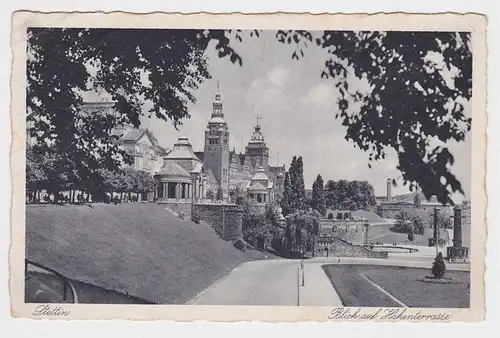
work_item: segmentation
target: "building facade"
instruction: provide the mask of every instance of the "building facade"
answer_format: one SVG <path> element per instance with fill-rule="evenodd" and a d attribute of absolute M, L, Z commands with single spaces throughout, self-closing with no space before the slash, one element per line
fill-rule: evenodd
<path fill-rule="evenodd" d="M 402 212 L 411 212 L 417 208 L 413 199 L 414 194 L 410 194 L 401 196 L 392 196 L 392 180 L 387 178 L 387 193 L 385 197 L 377 197 L 377 214 L 385 219 L 395 219 L 398 214 Z M 438 202 L 434 195 L 429 201 L 422 197 L 421 196 L 421 201 L 418 207 L 419 210 L 431 214 L 436 207 L 447 212 L 451 211 L 450 207 L 444 206 Z"/>
<path fill-rule="evenodd" d="M 169 150 L 159 145 L 158 141 L 150 130 L 143 128 L 136 128 L 129 124 L 124 123 L 113 129 L 112 134 L 118 137 L 118 145 L 131 156 L 133 160 L 131 164 L 123 163 L 124 168 L 131 168 L 148 172 L 152 175 L 159 171 L 163 163 L 163 157 L 167 155 Z M 89 114 L 95 114 L 97 113 L 107 115 L 112 114 L 116 114 L 114 107 L 115 103 L 110 96 L 102 87 L 97 86 L 93 90 L 87 91 L 81 94 L 83 102 L 82 109 Z"/>
<path fill-rule="evenodd" d="M 205 131 L 205 140 L 204 151 L 195 152 L 195 154 L 203 163 L 203 168 L 207 175 L 207 189 L 212 190 L 212 195 L 216 194 L 217 190 L 221 189 L 224 200 L 230 201 L 232 196 L 236 194 L 246 194 L 246 188 L 260 167 L 262 167 L 277 194 L 282 193 L 284 181 L 285 166 L 270 166 L 269 148 L 267 146 L 259 123 L 254 127 L 254 131 L 245 149 L 245 153 L 237 153 L 234 149 L 230 151 L 230 129 L 224 117 L 223 103 L 221 94 L 217 91 L 214 98 L 212 112 Z"/>

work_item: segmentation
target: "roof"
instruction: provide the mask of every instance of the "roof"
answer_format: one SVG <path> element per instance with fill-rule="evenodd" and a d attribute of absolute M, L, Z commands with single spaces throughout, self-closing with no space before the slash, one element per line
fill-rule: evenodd
<path fill-rule="evenodd" d="M 380 203 L 383 205 L 414 205 L 414 203 L 409 201 L 384 201 Z"/>
<path fill-rule="evenodd" d="M 218 183 L 218 181 L 210 168 L 206 167 L 205 170 L 206 174 L 208 178 L 208 182 L 212 184 L 217 183 Z"/>
<path fill-rule="evenodd" d="M 221 117 L 212 117 L 209 121 L 209 123 L 217 123 L 224 124 L 226 123 L 224 119 Z"/>
<path fill-rule="evenodd" d="M 256 125 L 254 128 L 254 132 L 251 137 L 251 139 L 249 143 L 262 143 L 266 142 L 264 140 L 263 134 L 262 134 L 260 125 Z"/>
<path fill-rule="evenodd" d="M 238 163 L 242 166 L 243 166 L 245 159 L 245 154 L 243 153 L 236 153 L 234 150 L 230 152 L 230 161 L 232 161 L 233 157 L 236 157 L 236 160 L 240 162 Z"/>
<path fill-rule="evenodd" d="M 136 141 L 148 130 L 143 128 L 139 128 L 137 129 L 132 129 L 123 135 L 122 140 L 127 141 Z"/>
<path fill-rule="evenodd" d="M 191 173 L 201 173 L 203 169 L 203 164 L 201 162 L 197 162 L 191 171 Z"/>
<path fill-rule="evenodd" d="M 269 179 L 266 173 L 264 168 L 261 166 L 257 169 L 255 174 L 252 180 L 260 180 L 258 181 L 265 180 L 269 180 Z"/>
<path fill-rule="evenodd" d="M 122 137 L 121 135 L 121 140 L 125 142 L 136 142 L 146 133 L 154 146 L 160 150 L 161 152 L 166 153 L 169 151 L 168 149 L 163 147 L 158 144 L 158 141 L 154 136 L 149 129 L 143 128 L 135 128 L 128 130 Z"/>
<path fill-rule="evenodd" d="M 164 158 L 169 159 L 189 159 L 200 160 L 195 154 L 192 149 L 192 147 L 187 137 L 179 137 L 177 142 L 174 145 L 173 150 Z"/>
<path fill-rule="evenodd" d="M 205 156 L 205 152 L 203 151 L 196 151 L 195 150 L 194 155 L 197 157 L 202 161 L 203 161 L 203 157 Z"/>
<path fill-rule="evenodd" d="M 251 191 L 267 191 L 267 188 L 262 185 L 261 183 L 257 182 L 253 182 L 249 184 L 248 190 Z"/>
<path fill-rule="evenodd" d="M 97 87 L 90 90 L 81 92 L 80 95 L 84 104 L 109 103 L 114 103 L 113 99 L 112 101 L 112 96 L 101 87 Z"/>
<path fill-rule="evenodd" d="M 185 170 L 176 162 L 172 160 L 166 160 L 164 165 L 156 175 L 173 176 L 178 177 L 191 178 L 191 175 Z"/>

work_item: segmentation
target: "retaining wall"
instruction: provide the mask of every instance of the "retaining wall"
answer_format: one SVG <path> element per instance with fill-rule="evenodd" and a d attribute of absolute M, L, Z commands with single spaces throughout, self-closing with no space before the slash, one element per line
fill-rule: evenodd
<path fill-rule="evenodd" d="M 232 204 L 217 204 L 196 204 L 193 206 L 192 215 L 193 220 L 204 221 L 213 227 L 217 234 L 224 240 L 232 242 L 238 239 L 242 238 L 242 221 L 243 211 L 238 205 Z"/>

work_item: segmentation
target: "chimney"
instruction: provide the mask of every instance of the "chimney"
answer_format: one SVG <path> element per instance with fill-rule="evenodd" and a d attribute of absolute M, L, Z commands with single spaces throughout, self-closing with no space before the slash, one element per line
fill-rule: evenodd
<path fill-rule="evenodd" d="M 387 202 L 391 202 L 392 200 L 392 195 L 391 191 L 392 181 L 389 177 L 387 180 Z"/>

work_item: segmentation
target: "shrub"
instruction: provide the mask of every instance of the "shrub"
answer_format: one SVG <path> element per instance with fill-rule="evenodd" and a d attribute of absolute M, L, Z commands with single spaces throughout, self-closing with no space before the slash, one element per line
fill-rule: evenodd
<path fill-rule="evenodd" d="M 435 278 L 442 278 L 444 275 L 446 267 L 445 264 L 443 257 L 441 253 L 438 253 L 433 263 L 432 269 L 432 273 Z"/>

